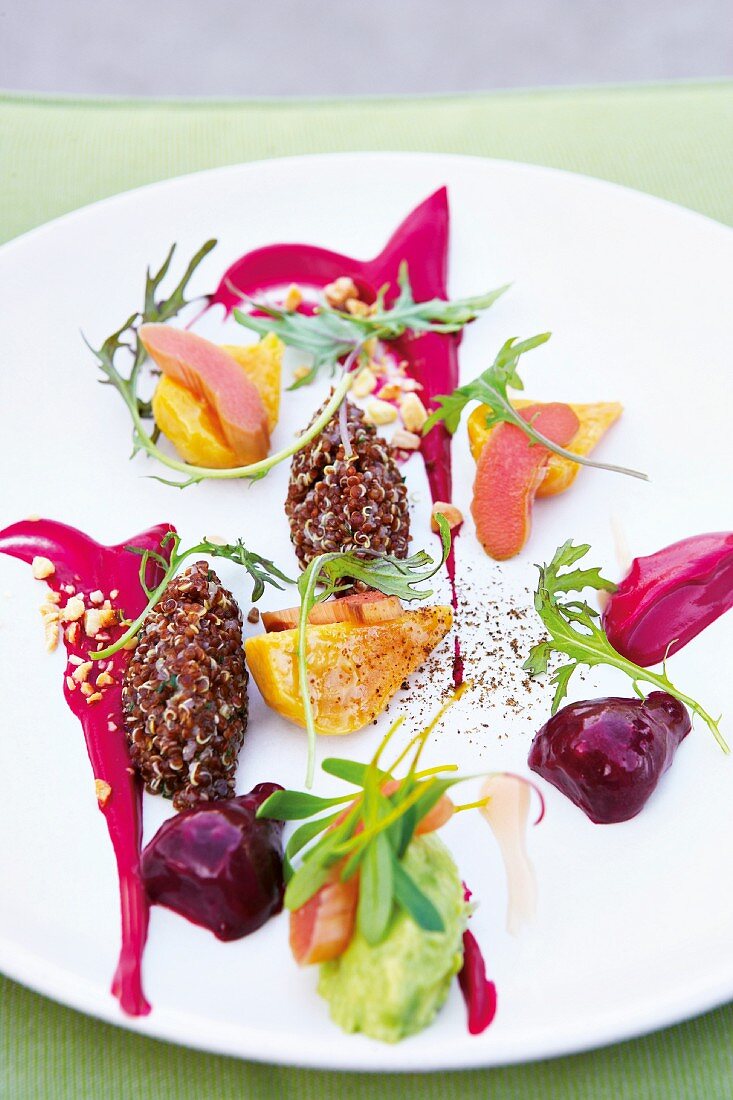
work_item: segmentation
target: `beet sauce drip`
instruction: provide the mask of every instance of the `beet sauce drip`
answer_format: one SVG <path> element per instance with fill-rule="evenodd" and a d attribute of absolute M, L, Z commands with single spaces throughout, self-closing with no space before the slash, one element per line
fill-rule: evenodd
<path fill-rule="evenodd" d="M 147 1014 L 151 1009 L 142 989 L 141 966 L 148 925 L 148 905 L 139 872 L 142 820 L 141 816 L 142 786 L 132 771 L 124 729 L 121 700 L 122 680 L 130 652 L 122 650 L 112 658 L 114 683 L 105 689 L 102 699 L 90 705 L 80 690 L 69 691 L 65 677 L 73 668 L 65 670 L 63 689 L 67 704 L 81 724 L 94 777 L 109 784 L 112 793 L 102 809 L 116 858 L 119 883 L 121 915 L 121 950 L 111 990 L 125 1012 L 134 1016 Z M 49 520 L 24 520 L 0 531 L 0 552 L 30 563 L 37 556 L 47 557 L 56 569 L 44 582 L 61 596 L 61 609 L 72 596 L 62 588 L 70 584 L 80 596 L 100 589 L 107 598 L 115 588 L 119 595 L 111 602 L 129 617 L 136 617 L 148 602 L 139 581 L 140 558 L 124 550 L 126 545 L 135 545 L 161 553 L 161 539 L 172 528 L 168 525 L 158 525 L 116 546 L 103 546 L 74 528 Z M 88 652 L 100 645 L 81 629 L 74 645 L 62 634 L 68 656 L 88 660 Z M 110 636 L 116 639 L 122 632 L 122 627 L 111 627 Z M 149 581 L 157 582 L 151 566 Z"/>
<path fill-rule="evenodd" d="M 397 297 L 397 278 L 400 264 L 406 261 L 415 300 L 447 299 L 447 277 L 449 230 L 449 212 L 447 190 L 443 186 L 412 211 L 393 233 L 382 252 L 372 260 L 362 261 L 312 245 L 281 243 L 251 251 L 237 260 L 227 269 L 204 311 L 216 305 L 222 306 L 227 317 L 246 297 L 256 297 L 294 282 L 303 287 L 320 290 L 341 276 L 351 277 L 365 300 L 373 300 L 379 288 L 388 282 L 391 287 L 385 299 L 388 305 Z M 426 333 L 418 336 L 406 335 L 391 344 L 398 359 L 407 360 L 409 375 L 422 385 L 422 397 L 427 408 L 433 408 L 435 395 L 451 393 L 458 385 L 458 349 L 461 334 Z M 424 460 L 432 501 L 452 501 L 451 437 L 442 421 L 422 440 L 420 452 Z M 451 603 L 455 612 L 458 606 L 453 545 L 446 564 L 451 588 Z M 456 637 L 453 673 L 456 688 L 463 682 L 463 665 L 459 641 Z"/>

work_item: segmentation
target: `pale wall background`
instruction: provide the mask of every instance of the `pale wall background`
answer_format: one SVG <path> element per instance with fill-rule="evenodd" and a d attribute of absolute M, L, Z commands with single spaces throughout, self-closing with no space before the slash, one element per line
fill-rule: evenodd
<path fill-rule="evenodd" d="M 733 76 L 733 0 L 255 0 L 0 0 L 0 86 L 12 89 L 85 93 L 233 96 L 443 92 L 525 86 Z"/>

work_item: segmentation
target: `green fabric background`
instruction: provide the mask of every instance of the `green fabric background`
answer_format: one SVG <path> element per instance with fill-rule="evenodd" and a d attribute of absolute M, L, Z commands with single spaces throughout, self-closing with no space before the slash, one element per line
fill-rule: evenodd
<path fill-rule="evenodd" d="M 93 200 L 152 181 L 213 166 L 291 154 L 366 149 L 411 150 L 473 154 L 533 162 L 598 176 L 664 197 L 733 225 L 733 83 L 563 90 L 395 100 L 289 102 L 135 101 L 55 99 L 22 95 L 0 95 L 0 241 Z M 410 1100 L 414 1098 L 614 1100 L 729 1100 L 733 1095 L 733 1005 L 648 1038 L 592 1053 L 534 1065 L 469 1073 L 376 1077 L 292 1070 L 203 1055 L 135 1036 L 54 1004 L 0 977 L 0 1098 L 11 1100 L 120 1100 L 339 1099 L 343 1097 Z"/>

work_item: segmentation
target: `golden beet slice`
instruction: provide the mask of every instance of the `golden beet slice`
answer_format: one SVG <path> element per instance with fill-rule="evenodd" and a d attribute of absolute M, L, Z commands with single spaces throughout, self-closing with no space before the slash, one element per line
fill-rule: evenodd
<path fill-rule="evenodd" d="M 334 735 L 350 733 L 365 726 L 379 714 L 405 678 L 418 669 L 452 626 L 452 612 L 448 606 L 437 605 L 403 612 L 398 618 L 368 625 L 343 622 L 307 627 L 307 655 L 311 697 L 316 727 L 320 733 Z M 292 629 L 263 634 L 247 639 L 245 649 L 248 667 L 266 703 L 280 714 L 301 726 L 305 725 L 299 687 L 297 656 L 298 630 Z"/>
<path fill-rule="evenodd" d="M 240 464 L 256 462 L 266 457 L 269 449 L 269 430 L 266 410 L 258 390 L 231 355 L 209 341 L 189 331 L 157 323 L 148 323 L 140 327 L 139 336 L 146 350 L 165 375 L 184 386 L 196 398 L 207 405 L 227 445 L 231 448 Z"/>
<path fill-rule="evenodd" d="M 531 528 L 531 514 L 535 496 L 551 454 L 547 448 L 534 442 L 517 426 L 504 422 L 495 429 L 480 454 L 474 484 L 471 510 L 475 523 L 477 536 L 487 554 L 497 560 L 505 560 L 517 555 L 526 542 Z M 521 415 L 532 422 L 537 431 L 555 444 L 565 447 L 579 428 L 578 418 L 569 406 L 559 403 L 531 405 L 520 411 Z"/>
<path fill-rule="evenodd" d="M 620 417 L 624 408 L 619 402 L 599 402 L 595 403 L 568 403 L 579 420 L 579 427 L 572 439 L 567 444 L 567 449 L 577 454 L 585 456 L 591 452 L 610 428 Z M 537 497 L 545 497 L 559 494 L 570 487 L 580 470 L 580 464 L 552 453 L 537 492 Z M 487 405 L 479 405 L 472 411 L 467 423 L 470 447 L 474 460 L 478 462 L 479 456 L 494 429 L 486 427 L 486 414 L 490 412 Z M 511 403 L 518 411 L 536 403 L 523 399 L 516 399 Z"/>

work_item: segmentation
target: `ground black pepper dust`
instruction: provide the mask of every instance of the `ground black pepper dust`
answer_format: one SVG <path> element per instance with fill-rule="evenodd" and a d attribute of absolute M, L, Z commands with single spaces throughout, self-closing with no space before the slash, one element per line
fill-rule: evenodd
<path fill-rule="evenodd" d="M 354 455 L 346 462 L 337 414 L 311 443 L 293 457 L 285 510 L 290 524 L 291 538 L 301 566 L 305 567 L 318 554 L 329 552 L 370 550 L 390 553 L 400 558 L 406 557 L 409 543 L 409 512 L 406 486 L 389 446 L 372 425 L 365 422 L 362 410 L 347 401 L 347 424 Z"/>
<path fill-rule="evenodd" d="M 144 624 L 125 675 L 122 696 L 125 724 L 132 760 L 148 790 L 173 799 L 174 808 L 181 810 L 202 801 L 230 798 L 234 793 L 235 771 L 247 721 L 247 673 L 242 645 L 242 614 L 235 600 L 206 562 L 201 560 L 174 578 Z"/>
<path fill-rule="evenodd" d="M 452 690 L 453 639 L 456 632 L 460 638 L 465 680 L 470 688 L 452 709 L 460 733 L 477 751 L 479 757 L 493 752 L 498 744 L 508 739 L 507 724 L 516 734 L 518 717 L 523 731 L 530 740 L 548 716 L 552 689 L 548 688 L 547 677 L 532 679 L 522 667 L 532 646 L 544 636 L 542 625 L 533 608 L 532 589 L 509 585 L 499 566 L 488 576 L 484 569 L 475 570 L 470 562 L 462 561 L 458 580 L 458 606 L 455 612 L 454 629 L 413 677 L 406 692 L 397 697 L 396 704 L 415 719 L 418 728 L 432 719 L 435 708 L 434 685 L 444 685 L 441 698 L 446 701 Z"/>

